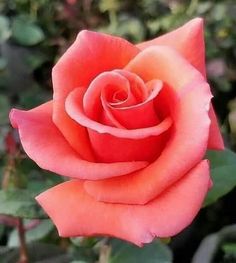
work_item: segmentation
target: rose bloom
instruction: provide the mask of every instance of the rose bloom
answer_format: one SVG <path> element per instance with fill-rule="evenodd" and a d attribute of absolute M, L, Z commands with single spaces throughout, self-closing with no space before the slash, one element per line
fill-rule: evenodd
<path fill-rule="evenodd" d="M 135 45 L 121 38 L 104 34 L 87 31 L 80 32 L 72 45 L 59 60 L 52 71 L 53 89 L 53 99 L 29 111 L 12 109 L 10 116 L 12 125 L 19 130 L 20 138 L 25 152 L 42 168 L 71 179 L 40 194 L 36 199 L 53 221 L 61 237 L 101 235 L 114 236 L 131 242 L 139 246 L 152 241 L 154 237 L 169 237 L 175 235 L 191 223 L 199 210 L 211 184 L 208 161 L 203 159 L 207 149 L 223 149 L 224 147 L 211 101 L 212 96 L 209 85 L 206 81 L 204 40 L 202 19 L 196 18 L 176 30 L 150 41 Z"/>

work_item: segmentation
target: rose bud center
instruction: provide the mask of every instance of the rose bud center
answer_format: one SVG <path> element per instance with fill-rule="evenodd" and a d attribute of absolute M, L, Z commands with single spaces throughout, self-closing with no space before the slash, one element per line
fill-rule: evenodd
<path fill-rule="evenodd" d="M 165 86 L 161 80 L 154 79 L 146 83 L 137 75 L 125 70 L 115 70 L 108 72 L 104 72 L 96 77 L 90 84 L 87 89 L 78 88 L 68 96 L 67 112 L 72 118 L 87 128 L 92 148 L 98 162 L 142 161 L 152 162 L 159 156 L 169 137 L 169 132 L 166 132 L 171 125 L 171 120 L 167 113 L 162 109 L 159 113 L 158 104 L 159 94 Z"/>

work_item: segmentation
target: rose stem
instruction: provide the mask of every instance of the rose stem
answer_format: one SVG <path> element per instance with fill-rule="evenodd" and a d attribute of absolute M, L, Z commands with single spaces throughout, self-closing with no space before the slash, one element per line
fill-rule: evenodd
<path fill-rule="evenodd" d="M 18 224 L 17 229 L 18 227 L 18 233 L 20 245 L 20 252 L 19 259 L 18 263 L 29 263 L 28 253 L 27 250 L 25 236 L 25 231 L 23 223 L 23 220 L 20 218 L 18 218 Z"/>
<path fill-rule="evenodd" d="M 103 245 L 100 250 L 99 260 L 98 263 L 108 263 L 109 261 L 110 256 L 111 252 L 111 247 L 108 245 Z"/>

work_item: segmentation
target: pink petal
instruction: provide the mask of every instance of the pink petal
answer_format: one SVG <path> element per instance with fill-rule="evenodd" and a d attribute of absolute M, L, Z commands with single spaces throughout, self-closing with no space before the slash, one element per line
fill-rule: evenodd
<path fill-rule="evenodd" d="M 216 115 L 213 107 L 212 104 L 211 104 L 209 112 L 209 116 L 211 120 L 210 130 L 209 133 L 208 148 L 214 150 L 224 150 L 224 142 L 222 136 L 220 132 Z"/>
<path fill-rule="evenodd" d="M 99 123 L 88 118 L 84 113 L 82 107 L 81 108 L 85 90 L 78 88 L 71 93 L 66 100 L 66 109 L 69 115 L 73 119 L 83 126 L 87 127 L 89 132 L 90 141 L 98 161 L 101 162 L 110 162 L 133 161 L 153 161 L 160 153 L 166 141 L 160 135 L 164 133 L 170 127 L 172 122 L 170 118 L 168 117 L 158 124 L 154 126 L 146 128 L 128 130 L 109 126 Z"/>
<path fill-rule="evenodd" d="M 101 124 L 87 117 L 84 112 L 82 107 L 84 94 L 85 94 L 85 90 L 81 88 L 77 88 L 69 94 L 66 100 L 66 111 L 70 117 L 81 125 L 102 134 L 107 133 L 116 137 L 122 138 L 135 139 L 140 139 L 145 138 L 149 136 L 156 136 L 166 131 L 170 127 L 172 122 L 170 117 L 165 119 L 159 124 L 155 126 L 146 128 L 138 129 L 130 129 L 132 130 L 121 129 Z"/>
<path fill-rule="evenodd" d="M 181 91 L 189 82 L 196 80 L 200 80 L 205 81 L 202 75 L 183 57 L 176 51 L 172 48 L 167 46 L 151 46 L 140 53 L 126 65 L 125 69 L 132 72 L 136 74 L 140 77 L 146 82 L 156 79 L 160 79 L 163 83 L 167 83 L 169 85 L 179 93 L 183 91 Z"/>
<path fill-rule="evenodd" d="M 92 130 L 89 130 L 89 134 L 92 146 L 96 156 L 98 162 L 102 162 L 113 163 L 111 162 L 144 161 L 153 162 L 160 154 L 163 148 L 167 141 L 166 136 L 165 138 L 165 133 L 158 136 L 150 136 L 146 138 L 135 140 L 133 139 L 121 138 L 109 135 L 110 134 L 101 134 Z"/>
<path fill-rule="evenodd" d="M 83 160 L 80 157 L 71 147 L 51 120 L 52 110 L 52 103 L 50 102 L 29 111 L 12 110 L 10 116 L 11 121 L 13 126 L 19 129 L 20 138 L 24 149 L 31 159 L 32 159 L 42 168 L 59 174 L 64 176 L 68 176 L 74 178 L 95 180 L 115 176 L 123 175 L 142 168 L 146 166 L 148 162 L 128 162 L 108 164 L 100 163 L 94 163 Z M 90 147 L 88 144 L 86 147 Z"/>
<path fill-rule="evenodd" d="M 164 45 L 169 46 L 175 49 L 193 65 L 197 69 L 201 72 L 204 77 L 206 77 L 205 54 L 204 31 L 202 18 L 195 18 L 190 21 L 181 27 L 173 31 L 149 41 L 139 44 L 138 47 L 143 50 L 151 46 L 160 45 Z M 215 114 L 212 105 L 211 106 L 209 115 L 211 120 L 211 125 L 208 146 L 209 149 L 224 150 L 224 144 Z"/>
<path fill-rule="evenodd" d="M 158 37 L 152 40 L 138 44 L 137 46 L 142 50 L 146 49 L 148 47 L 158 45 L 162 45 L 169 46 L 175 49 L 197 69 L 205 76 L 206 75 L 205 62 L 205 46 L 204 39 L 203 18 L 195 18 L 190 21 L 179 28 L 173 31 Z"/>
<path fill-rule="evenodd" d="M 82 182 L 78 181 L 69 181 L 54 187 L 36 197 L 37 200 L 56 225 L 60 236 L 66 237 L 77 236 L 84 236 L 105 235 L 117 237 L 131 242 L 139 246 L 152 241 L 154 237 L 169 237 L 177 234 L 191 223 L 200 208 L 208 189 L 210 179 L 209 176 L 209 169 L 207 161 L 202 161 L 183 178 L 154 200 L 145 205 L 133 205 L 111 204 L 96 201 L 84 191 Z"/>
<path fill-rule="evenodd" d="M 107 114 L 107 110 L 102 107 L 101 95 L 103 90 L 112 90 L 112 96 L 116 91 L 124 91 L 125 95 L 130 93 L 130 88 L 129 81 L 124 77 L 114 71 L 110 71 L 112 72 L 106 72 L 102 73 L 92 81 L 85 93 L 83 99 L 83 108 L 85 113 L 89 118 L 99 122 L 105 109 L 105 114 Z M 112 124 L 119 127 L 120 125 L 121 124 L 117 123 L 115 119 L 111 116 L 110 120 Z M 135 98 L 131 98 L 132 101 L 135 101 Z"/>
<path fill-rule="evenodd" d="M 88 144 L 87 134 L 81 126 L 70 118 L 65 111 L 64 105 L 67 95 L 74 89 L 81 86 L 86 88 L 95 76 L 105 71 L 124 67 L 138 52 L 137 48 L 125 40 L 120 38 L 98 33 L 87 31 L 82 31 L 78 36 L 76 40 L 73 44 L 60 59 L 55 66 L 52 74 L 54 93 L 53 120 L 71 146 L 85 159 L 90 160 L 94 160 L 91 151 L 84 146 Z"/>
<path fill-rule="evenodd" d="M 130 70 L 140 75 L 147 80 L 154 78 L 158 78 L 162 79 L 164 83 L 168 83 L 171 87 L 162 89 L 162 92 L 167 92 L 165 98 L 169 96 L 169 100 L 173 122 L 174 131 L 171 138 L 168 142 L 158 159 L 143 170 L 116 179 L 102 180 L 95 182 L 85 182 L 86 191 L 97 199 L 107 202 L 120 203 L 144 204 L 154 198 L 172 184 L 178 180 L 200 161 L 203 157 L 206 150 L 208 138 L 210 122 L 208 115 L 210 100 L 212 96 L 208 85 L 204 80 L 199 72 L 194 68 L 176 52 L 171 49 L 159 46 L 147 49 L 138 55 L 128 66 Z M 177 96 L 176 100 L 172 100 L 171 91 Z M 145 71 L 145 65 L 150 65 L 148 71 Z"/>
<path fill-rule="evenodd" d="M 106 100 L 105 96 L 102 96 L 102 103 L 104 108 L 107 108 L 107 111 L 110 112 L 113 117 L 124 127 L 128 129 L 135 129 L 149 127 L 157 125 L 160 121 L 159 122 L 158 114 L 155 110 L 154 106 L 153 101 L 157 96 L 162 87 L 162 82 L 157 80 L 150 82 L 146 88 L 152 90 L 148 98 L 141 103 L 136 104 L 132 106 L 114 107 Z"/>

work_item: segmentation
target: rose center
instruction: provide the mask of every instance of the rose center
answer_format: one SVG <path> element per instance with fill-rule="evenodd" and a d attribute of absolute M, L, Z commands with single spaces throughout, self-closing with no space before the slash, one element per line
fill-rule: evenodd
<path fill-rule="evenodd" d="M 171 120 L 167 115 L 159 114 L 159 110 L 157 104 L 158 95 L 161 91 L 163 87 L 162 81 L 154 79 L 146 83 L 137 75 L 128 71 L 122 70 L 115 70 L 108 72 L 104 72 L 97 76 L 90 84 L 88 88 L 84 89 L 79 88 L 70 95 L 68 99 L 68 113 L 82 125 L 88 128 L 88 132 L 92 147 L 99 162 L 140 161 L 153 161 L 161 152 L 167 140 L 168 136 L 166 132 L 171 125 Z M 81 105 L 81 108 L 76 109 L 76 104 Z"/>
<path fill-rule="evenodd" d="M 128 98 L 127 94 L 128 93 L 123 90 L 119 90 L 117 91 L 113 94 L 112 101 L 109 103 L 115 103 L 113 104 L 117 103 L 122 102 Z"/>

